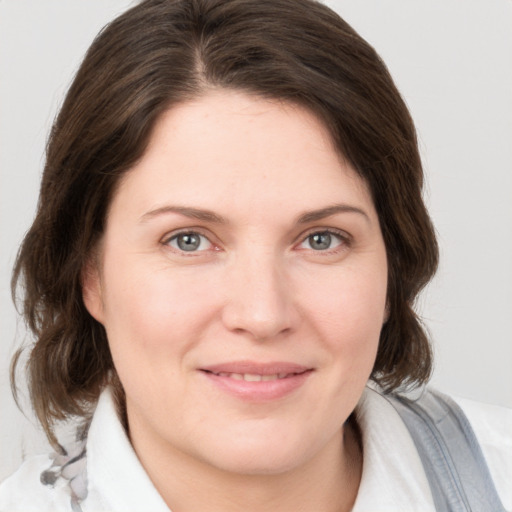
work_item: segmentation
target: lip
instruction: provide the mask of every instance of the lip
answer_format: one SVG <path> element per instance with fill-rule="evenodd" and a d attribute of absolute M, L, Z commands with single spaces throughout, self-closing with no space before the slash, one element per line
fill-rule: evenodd
<path fill-rule="evenodd" d="M 302 365 L 288 362 L 278 362 L 262 363 L 250 361 L 232 361 L 199 368 L 200 372 L 214 385 L 220 390 L 245 401 L 260 402 L 266 402 L 283 398 L 292 393 L 302 386 L 313 372 L 313 369 Z M 267 377 L 267 380 L 241 380 L 240 375 Z"/>

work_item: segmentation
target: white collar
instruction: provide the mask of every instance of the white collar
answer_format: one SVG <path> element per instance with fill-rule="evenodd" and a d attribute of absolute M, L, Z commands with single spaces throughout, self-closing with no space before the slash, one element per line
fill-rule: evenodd
<path fill-rule="evenodd" d="M 355 410 L 357 422 L 362 433 L 363 449 L 363 471 L 357 498 L 352 512 L 409 512 L 413 511 L 436 512 L 427 478 L 420 458 L 407 428 L 391 404 L 379 393 L 371 387 L 367 386 Z"/>
<path fill-rule="evenodd" d="M 392 406 L 374 389 L 367 386 L 354 413 L 362 433 L 363 449 L 363 474 L 353 512 L 388 512 L 435 511 L 429 486 L 421 461 L 406 427 Z M 87 444 L 87 469 L 89 488 L 88 496 L 82 506 L 84 512 L 108 509 L 113 512 L 139 512 L 146 509 L 155 512 L 171 512 L 153 485 L 137 457 L 118 417 L 111 391 L 107 388 L 100 397 L 89 432 Z"/>
<path fill-rule="evenodd" d="M 140 512 L 144 510 L 154 512 L 171 512 L 157 491 L 143 468 L 132 447 L 124 429 L 118 417 L 115 404 L 110 389 L 105 389 L 101 395 L 89 431 L 87 445 L 88 496 L 82 505 L 83 512 L 103 510 L 108 510 L 114 512 Z"/>

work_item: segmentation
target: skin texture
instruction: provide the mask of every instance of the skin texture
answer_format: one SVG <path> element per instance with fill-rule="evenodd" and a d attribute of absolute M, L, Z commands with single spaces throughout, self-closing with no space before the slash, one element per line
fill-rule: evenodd
<path fill-rule="evenodd" d="M 139 458 L 172 511 L 205 510 L 288 510 L 349 511 L 357 493 L 362 463 L 353 429 L 344 424 L 357 404 L 372 369 L 385 316 L 387 276 L 386 252 L 375 209 L 365 183 L 336 151 L 323 124 L 301 107 L 244 94 L 217 90 L 167 111 L 157 124 L 145 155 L 125 176 L 111 203 L 98 260 L 85 274 L 83 298 L 91 314 L 105 326 L 115 365 L 126 393 L 130 437 Z M 293 363 L 309 369 L 299 386 L 276 398 L 235 395 L 219 386 L 203 368 L 235 361 Z M 180 249 L 188 239 L 177 234 L 193 234 L 200 243 L 192 252 Z M 332 230 L 330 242 L 323 233 Z"/>

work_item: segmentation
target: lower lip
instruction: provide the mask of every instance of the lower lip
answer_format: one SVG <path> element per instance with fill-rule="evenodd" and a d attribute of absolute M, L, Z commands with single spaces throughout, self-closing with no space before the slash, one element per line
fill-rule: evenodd
<path fill-rule="evenodd" d="M 252 381 L 238 380 L 228 377 L 204 371 L 202 373 L 216 386 L 222 391 L 232 395 L 243 400 L 257 402 L 266 402 L 283 398 L 300 388 L 306 381 L 313 372 L 310 370 L 299 374 L 294 374 L 281 379 L 266 381 Z"/>

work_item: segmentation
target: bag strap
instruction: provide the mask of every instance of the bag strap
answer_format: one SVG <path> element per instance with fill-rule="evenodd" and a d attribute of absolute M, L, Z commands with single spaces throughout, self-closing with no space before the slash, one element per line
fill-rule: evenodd
<path fill-rule="evenodd" d="M 426 390 L 418 400 L 412 400 L 400 395 L 384 395 L 401 417 L 407 427 L 419 453 L 431 490 L 437 512 L 506 512 L 498 495 L 478 441 L 466 417 L 460 407 L 449 397 L 433 390 Z"/>

